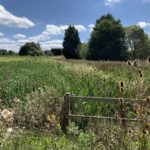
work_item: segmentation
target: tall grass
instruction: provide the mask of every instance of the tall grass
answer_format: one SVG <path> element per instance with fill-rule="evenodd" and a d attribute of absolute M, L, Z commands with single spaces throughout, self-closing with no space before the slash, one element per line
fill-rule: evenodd
<path fill-rule="evenodd" d="M 150 67 L 144 62 L 141 63 L 142 77 L 140 77 L 138 71 L 133 67 L 129 66 L 124 62 L 102 62 L 66 60 L 58 58 L 34 57 L 35 58 L 29 57 L 0 57 L 0 98 L 1 108 L 11 108 L 13 109 L 17 107 L 17 111 L 27 117 L 28 119 L 26 124 L 22 124 L 22 126 L 32 123 L 33 115 L 38 117 L 34 119 L 39 119 L 39 122 L 45 120 L 45 118 L 41 119 L 45 115 L 52 115 L 50 114 L 45 114 L 45 110 L 54 106 L 49 104 L 49 101 L 53 102 L 53 98 L 49 92 L 45 92 L 45 88 L 52 89 L 57 92 L 57 97 L 62 98 L 66 92 L 70 92 L 76 95 L 89 96 L 135 98 L 139 99 L 150 95 Z M 109 129 L 106 124 L 102 124 L 103 131 L 99 131 L 103 134 L 100 136 L 98 131 L 88 132 L 92 135 L 90 138 L 90 134 L 81 132 L 78 134 L 77 139 L 73 140 L 61 135 L 56 135 L 59 137 L 54 137 L 54 135 L 48 135 L 44 133 L 41 137 L 34 135 L 24 134 L 18 139 L 18 135 L 13 137 L 10 141 L 6 141 L 4 145 L 8 149 L 47 149 L 51 148 L 58 149 L 84 149 L 92 149 L 91 144 L 93 144 L 98 147 L 97 142 L 102 147 L 107 147 L 109 140 L 103 140 L 109 137 L 103 138 L 109 132 L 114 137 L 115 143 L 112 142 L 109 146 L 109 149 L 113 145 L 119 146 L 119 141 L 118 136 L 123 138 L 121 142 L 122 146 L 127 146 L 129 143 L 125 141 L 128 137 L 124 135 L 122 137 L 122 130 L 118 126 L 116 122 L 115 124 L 110 124 Z M 78 103 L 75 108 L 79 110 L 79 113 L 89 115 L 94 115 L 113 116 L 117 110 L 119 106 L 100 103 Z M 132 139 L 133 142 L 130 143 L 131 147 L 137 148 L 137 139 Z M 126 92 L 120 92 L 120 82 L 125 82 L 124 91 Z M 16 105 L 15 102 L 18 98 L 22 105 Z M 21 114 L 21 118 L 15 123 L 23 123 Z M 90 129 L 90 125 L 85 121 L 86 127 Z M 82 126 L 82 121 L 79 119 L 78 125 Z M 130 117 L 135 116 L 129 112 L 128 116 Z M 120 134 L 116 136 L 117 130 Z M 96 130 L 96 124 L 95 127 L 91 129 Z M 43 112 L 40 114 L 35 112 Z M 112 133 L 111 129 L 116 133 Z M 31 122 L 28 121 L 30 117 Z M 75 135 L 71 138 L 77 137 Z M 24 112 L 21 110 L 27 110 Z M 54 113 L 53 111 L 48 113 Z M 102 123 L 98 122 L 98 125 Z M 45 122 L 39 124 L 44 124 Z M 76 128 L 71 127 L 76 130 Z"/>

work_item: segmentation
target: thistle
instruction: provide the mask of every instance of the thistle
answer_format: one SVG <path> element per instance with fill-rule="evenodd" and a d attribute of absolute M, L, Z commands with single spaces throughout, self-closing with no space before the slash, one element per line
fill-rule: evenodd
<path fill-rule="evenodd" d="M 115 118 L 118 119 L 119 117 L 119 116 L 118 112 L 115 112 Z"/>
<path fill-rule="evenodd" d="M 141 71 L 140 73 L 140 77 L 143 77 L 143 75 Z"/>
<path fill-rule="evenodd" d="M 120 92 L 123 93 L 124 93 L 124 88 L 122 87 L 120 87 Z"/>
<path fill-rule="evenodd" d="M 124 99 L 122 98 L 120 98 L 119 101 L 120 103 L 124 103 Z"/>
<path fill-rule="evenodd" d="M 127 62 L 128 67 L 129 66 L 131 66 L 131 61 L 129 59 Z"/>
<path fill-rule="evenodd" d="M 135 59 L 133 63 L 134 68 L 135 67 L 138 67 L 139 65 L 139 60 L 137 59 Z"/>
<path fill-rule="evenodd" d="M 144 100 L 144 103 L 147 104 L 150 102 L 150 97 L 146 97 Z"/>
<path fill-rule="evenodd" d="M 125 86 L 123 81 L 120 82 L 120 87 L 124 88 L 124 86 Z"/>

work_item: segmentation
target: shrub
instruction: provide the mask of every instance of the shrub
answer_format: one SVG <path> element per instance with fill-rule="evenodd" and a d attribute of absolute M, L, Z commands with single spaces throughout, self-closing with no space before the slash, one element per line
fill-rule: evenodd
<path fill-rule="evenodd" d="M 43 55 L 43 52 L 42 51 L 39 43 L 30 42 L 28 43 L 27 43 L 22 46 L 21 47 L 19 53 L 19 55 L 23 56 L 23 55 L 38 56 Z"/>
<path fill-rule="evenodd" d="M 46 56 L 53 56 L 53 53 L 49 50 L 45 50 L 44 53 Z"/>
<path fill-rule="evenodd" d="M 20 126 L 24 126 L 28 128 L 32 128 L 36 127 L 41 128 L 49 126 L 51 126 L 52 125 L 47 123 L 51 123 L 50 120 L 51 118 L 52 123 L 54 123 L 53 125 L 54 129 L 55 124 L 57 129 L 59 123 L 58 119 L 59 120 L 58 116 L 60 116 L 61 112 L 61 100 L 58 95 L 57 91 L 52 87 L 42 87 L 44 88 L 39 88 L 38 91 L 33 92 L 25 97 L 26 102 L 20 102 L 15 108 L 15 118 L 14 116 L 15 123 L 16 123 Z"/>
<path fill-rule="evenodd" d="M 58 48 L 53 48 L 52 50 L 51 48 L 51 53 L 55 56 L 62 55 L 62 49 Z"/>

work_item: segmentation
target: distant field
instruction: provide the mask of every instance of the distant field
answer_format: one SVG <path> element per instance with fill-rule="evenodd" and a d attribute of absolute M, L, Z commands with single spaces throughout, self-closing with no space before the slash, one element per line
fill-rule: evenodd
<path fill-rule="evenodd" d="M 142 62 L 142 66 L 141 66 L 143 74 L 143 78 L 140 78 L 138 73 L 135 69 L 130 67 L 124 62 L 123 63 L 119 62 L 101 62 L 83 61 L 79 61 L 71 60 L 67 61 L 63 59 L 56 58 L 48 58 L 42 57 L 38 58 L 16 57 L 0 57 L 0 70 L 1 74 L 0 79 L 0 97 L 5 100 L 13 100 L 13 98 L 17 97 L 22 99 L 26 94 L 32 92 L 32 91 L 44 86 L 52 86 L 59 90 L 62 96 L 67 92 L 72 92 L 77 95 L 102 96 L 118 97 L 119 95 L 118 85 L 120 81 L 124 81 L 126 85 L 126 92 L 125 97 L 132 97 L 137 98 L 136 91 L 137 85 L 140 81 L 141 86 L 148 85 L 150 80 L 150 76 L 149 75 L 150 71 L 150 67 L 145 63 L 147 62 Z M 105 83 L 102 81 L 105 80 Z"/>
<path fill-rule="evenodd" d="M 66 60 L 61 57 L 0 57 L 0 99 L 2 99 L 2 104 L 7 108 L 11 107 L 15 107 L 14 102 L 16 98 L 23 102 L 27 101 L 26 97 L 30 94 L 37 91 L 41 88 L 47 87 L 51 87 L 57 91 L 57 96 L 61 98 L 65 95 L 66 92 L 70 92 L 76 95 L 89 96 L 112 97 L 135 98 L 140 99 L 150 95 L 150 65 L 145 61 L 139 62 L 142 73 L 142 77 L 140 77 L 139 70 L 132 66 L 128 66 L 126 62 L 109 62 L 101 61 L 93 62 L 95 61 L 77 60 Z M 99 105 L 91 105 L 90 113 L 96 114 L 98 109 L 101 110 L 103 115 L 111 115 L 115 111 L 113 107 L 110 112 L 110 106 Z M 82 142 L 78 141 L 71 140 L 65 137 L 61 137 L 57 141 L 61 142 L 66 141 L 66 143 L 70 144 L 68 149 L 72 149 L 73 142 L 80 144 L 82 148 Z M 121 81 L 125 83 L 125 92 L 123 93 L 120 92 L 120 87 L 119 85 Z M 87 107 L 81 107 L 80 109 L 83 113 L 87 114 Z M 48 136 L 40 142 L 42 144 L 46 143 Z M 36 137 L 33 137 L 33 141 L 29 138 L 29 142 L 36 142 Z M 87 135 L 83 135 L 79 138 L 83 138 Z M 92 142 L 89 138 L 89 143 Z M 44 146 L 41 148 L 44 149 Z"/>

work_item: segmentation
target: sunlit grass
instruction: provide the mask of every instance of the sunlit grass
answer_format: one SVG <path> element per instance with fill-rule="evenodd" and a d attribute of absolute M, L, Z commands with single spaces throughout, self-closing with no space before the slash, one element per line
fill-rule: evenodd
<path fill-rule="evenodd" d="M 58 57 L 22 57 L 16 56 L 12 57 L 0 57 L 0 97 L 2 104 L 6 107 L 14 107 L 14 99 L 18 98 L 26 103 L 28 94 L 32 95 L 35 91 L 36 93 L 45 87 L 52 87 L 58 91 L 58 97 L 63 97 L 67 91 L 75 95 L 88 96 L 113 97 L 138 98 L 137 99 L 143 98 L 149 94 L 150 88 L 149 84 L 150 80 L 150 68 L 145 62 L 141 62 L 141 67 L 143 74 L 143 78 L 139 77 L 138 73 L 135 69 L 130 67 L 124 62 L 98 62 L 82 60 L 66 60 L 62 58 Z M 33 135 L 34 131 L 30 134 L 18 135 L 11 140 L 5 142 L 6 149 L 17 149 L 21 150 L 28 149 L 48 149 L 52 148 L 63 149 L 73 149 L 73 146 L 82 145 L 86 145 L 87 144 L 84 140 L 90 139 L 89 135 L 83 134 L 81 138 L 76 145 L 74 139 L 69 139 L 65 136 L 61 135 L 57 136 L 44 134 L 39 134 Z M 111 106 L 103 104 L 93 103 L 88 104 L 82 103 L 78 103 L 76 106 L 76 110 L 78 109 L 82 114 L 91 115 L 101 115 L 106 116 L 108 115 L 113 116 L 116 110 L 116 106 Z M 122 80 L 125 84 L 125 92 L 121 94 L 119 84 Z M 92 140 L 95 138 L 94 136 Z"/>

